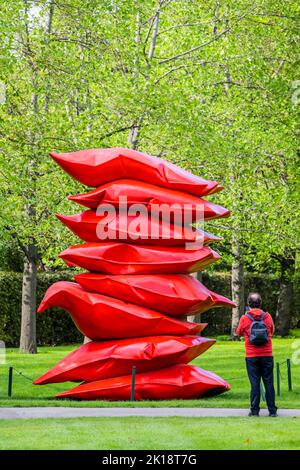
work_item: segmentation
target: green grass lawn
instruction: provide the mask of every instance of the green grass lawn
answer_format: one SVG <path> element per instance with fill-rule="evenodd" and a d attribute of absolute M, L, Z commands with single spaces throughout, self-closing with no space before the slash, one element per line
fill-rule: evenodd
<path fill-rule="evenodd" d="M 7 397 L 7 372 L 9 364 L 33 380 L 53 366 L 76 346 L 39 347 L 39 353 L 35 355 L 20 354 L 17 350 L 7 350 L 6 364 L 0 366 L 0 406 L 72 406 L 79 407 L 83 406 L 102 407 L 130 407 L 134 406 L 141 407 L 159 407 L 163 406 L 186 407 L 249 407 L 249 385 L 245 370 L 244 351 L 244 346 L 242 342 L 219 341 L 204 354 L 198 357 L 193 363 L 205 369 L 214 371 L 229 381 L 232 387 L 231 391 L 217 397 L 194 400 L 188 400 L 129 402 L 80 401 L 58 400 L 54 398 L 55 394 L 73 387 L 73 383 L 52 384 L 41 386 L 35 386 L 26 378 L 14 372 L 13 391 L 12 399 Z M 300 365 L 292 364 L 293 392 L 288 391 L 287 383 L 286 364 L 281 364 L 281 396 L 277 400 L 279 408 L 300 408 Z M 274 347 L 275 361 L 280 362 L 292 357 L 295 350 L 292 346 L 294 339 L 274 339 Z"/>
<path fill-rule="evenodd" d="M 294 418 L 184 418 L 180 417 L 156 418 L 128 417 L 130 418 L 85 418 L 67 419 L 3 420 L 0 424 L 0 449 L 51 449 L 91 449 L 95 450 L 106 449 L 112 450 L 119 449 L 161 449 L 170 450 L 235 449 L 245 450 L 264 449 L 272 450 L 285 449 L 300 449 L 300 419 Z"/>

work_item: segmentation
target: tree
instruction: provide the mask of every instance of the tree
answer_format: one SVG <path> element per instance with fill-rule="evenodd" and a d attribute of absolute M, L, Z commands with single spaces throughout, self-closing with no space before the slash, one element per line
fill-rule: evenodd
<path fill-rule="evenodd" d="M 225 1 L 192 2 L 192 8 L 182 1 L 162 0 L 104 0 L 38 1 L 17 0 L 0 8 L 0 18 L 3 25 L 1 41 L 1 80 L 6 86 L 6 103 L 0 106 L 0 187 L 6 203 L 0 219 L 1 229 L 7 239 L 13 236 L 25 254 L 23 320 L 25 337 L 33 339 L 35 306 L 34 292 L 36 269 L 43 265 L 46 269 L 62 266 L 56 258 L 58 251 L 75 242 L 76 238 L 55 221 L 52 213 L 75 211 L 75 206 L 65 203 L 65 195 L 83 190 L 81 186 L 55 167 L 47 155 L 50 149 L 58 152 L 91 147 L 129 146 L 170 160 L 207 178 L 219 180 L 227 188 L 214 199 L 234 210 L 232 217 L 226 221 L 209 223 L 207 228 L 225 236 L 219 250 L 224 254 L 223 266 L 231 266 L 234 257 L 233 291 L 240 308 L 234 312 L 232 332 L 243 309 L 242 266 L 253 271 L 275 269 L 280 276 L 278 256 L 297 252 L 299 230 L 294 221 L 299 211 L 297 180 L 296 107 L 291 100 L 290 83 L 297 78 L 294 64 L 297 57 L 296 43 L 298 7 L 295 1 L 284 4 L 271 0 L 242 1 L 235 4 Z M 286 316 L 287 303 L 280 301 L 279 317 Z M 34 339 L 21 348 L 34 351 Z"/>
<path fill-rule="evenodd" d="M 53 139 L 64 140 L 65 122 L 64 112 L 59 114 L 57 97 L 63 90 L 58 89 L 59 79 L 56 70 L 48 66 L 60 55 L 53 49 L 50 39 L 52 29 L 54 12 L 54 2 L 46 2 L 37 10 L 33 10 L 30 1 L 18 1 L 13 4 L 1 8 L 1 14 L 4 26 L 3 33 L 7 38 L 2 44 L 3 61 L 2 78 L 6 85 L 6 102 L 1 108 L 1 124 L 0 133 L 2 146 L 1 153 L 1 191 L 6 201 L 1 217 L 1 228 L 6 237 L 16 239 L 24 254 L 23 284 L 22 293 L 22 318 L 20 346 L 22 352 L 36 353 L 36 343 L 35 319 L 36 311 L 36 278 L 38 263 L 42 263 L 42 253 L 51 249 L 52 235 L 50 231 L 49 216 L 55 209 L 63 194 L 59 185 L 53 193 L 52 186 L 55 172 L 47 156 L 47 147 Z"/>

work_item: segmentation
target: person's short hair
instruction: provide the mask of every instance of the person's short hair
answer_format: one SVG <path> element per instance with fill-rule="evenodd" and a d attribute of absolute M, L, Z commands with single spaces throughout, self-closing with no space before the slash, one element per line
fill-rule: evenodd
<path fill-rule="evenodd" d="M 262 304 L 262 299 L 259 293 L 253 292 L 248 295 L 247 303 L 249 307 L 254 308 L 260 308 Z"/>

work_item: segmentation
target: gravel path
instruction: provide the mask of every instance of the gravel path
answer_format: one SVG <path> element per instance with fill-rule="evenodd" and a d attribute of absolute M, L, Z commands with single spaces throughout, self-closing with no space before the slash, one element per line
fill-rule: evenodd
<path fill-rule="evenodd" d="M 45 418 L 66 418 L 89 417 L 128 417 L 132 416 L 153 417 L 170 417 L 174 416 L 189 417 L 244 417 L 248 415 L 248 409 L 212 408 L 82 408 L 60 407 L 30 407 L 16 408 L 0 408 L 0 419 L 22 419 Z M 300 417 L 300 409 L 281 409 L 278 413 L 280 417 Z M 261 416 L 268 416 L 268 412 L 265 409 L 261 411 Z"/>

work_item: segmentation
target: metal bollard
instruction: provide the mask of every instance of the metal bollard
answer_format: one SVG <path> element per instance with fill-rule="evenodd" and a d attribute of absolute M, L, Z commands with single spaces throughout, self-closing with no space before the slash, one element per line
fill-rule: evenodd
<path fill-rule="evenodd" d="M 277 385 L 277 395 L 280 396 L 280 367 L 279 363 L 276 363 L 276 369 Z"/>
<path fill-rule="evenodd" d="M 291 364 L 290 359 L 287 359 L 287 369 L 288 385 L 288 390 L 291 391 L 292 391 L 292 381 L 291 368 Z"/>
<path fill-rule="evenodd" d="M 260 383 L 260 390 L 262 397 L 263 401 L 266 402 L 266 398 L 264 389 L 262 383 Z"/>
<path fill-rule="evenodd" d="M 8 374 L 8 397 L 11 397 L 12 396 L 12 392 L 13 376 L 13 367 L 9 367 Z"/>
<path fill-rule="evenodd" d="M 135 382 L 136 370 L 136 366 L 133 366 L 132 369 L 132 377 L 131 392 L 131 396 L 130 400 L 133 401 L 135 400 L 134 396 L 135 390 Z"/>

